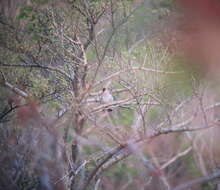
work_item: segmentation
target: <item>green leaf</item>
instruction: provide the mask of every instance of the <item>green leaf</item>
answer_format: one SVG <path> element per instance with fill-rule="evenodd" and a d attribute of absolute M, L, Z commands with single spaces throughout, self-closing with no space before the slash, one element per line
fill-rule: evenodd
<path fill-rule="evenodd" d="M 33 7 L 31 6 L 24 6 L 21 10 L 21 12 L 31 12 L 33 9 Z"/>
<path fill-rule="evenodd" d="M 18 21 L 19 20 L 20 20 L 28 18 L 28 17 L 27 13 L 23 12 L 21 13 L 17 16 Z"/>

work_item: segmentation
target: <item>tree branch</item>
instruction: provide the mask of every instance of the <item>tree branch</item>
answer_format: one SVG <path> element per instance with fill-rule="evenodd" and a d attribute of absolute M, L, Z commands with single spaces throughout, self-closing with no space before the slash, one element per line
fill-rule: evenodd
<path fill-rule="evenodd" d="M 27 93 L 16 87 L 6 81 L 4 84 L 4 85 L 12 91 L 24 98 L 27 98 L 29 95 Z"/>
<path fill-rule="evenodd" d="M 29 68 L 33 68 L 44 69 L 56 72 L 61 74 L 66 77 L 71 81 L 73 80 L 71 76 L 67 73 L 61 69 L 55 67 L 49 66 L 45 66 L 34 64 L 25 65 L 23 64 L 5 64 L 1 62 L 0 63 L 0 67 L 20 67 Z"/>
<path fill-rule="evenodd" d="M 148 72 L 154 72 L 164 74 L 180 74 L 184 72 L 178 71 L 180 72 L 176 71 L 165 71 L 152 69 L 144 67 L 130 67 L 132 68 L 125 69 L 112 74 L 112 75 L 109 76 L 97 82 L 92 86 L 95 87 L 105 82 L 114 78 L 123 73 L 133 70 L 138 70 Z"/>
<path fill-rule="evenodd" d="M 25 92 L 18 88 L 14 86 L 8 82 L 7 81 L 2 71 L 0 71 L 1 74 L 3 78 L 3 85 L 8 88 L 15 93 L 24 98 L 27 98 L 29 95 Z"/>
<path fill-rule="evenodd" d="M 124 143 L 124 144 L 117 147 L 94 169 L 91 173 L 90 176 L 81 190 L 85 190 L 89 185 L 94 178 L 101 175 L 101 173 L 119 161 L 124 159 L 126 158 L 133 153 L 133 151 L 130 147 L 131 143 L 132 145 L 136 144 L 140 146 L 141 145 L 145 143 L 148 143 L 157 137 L 164 134 L 180 132 L 193 131 L 197 131 L 202 130 L 209 129 L 213 127 L 217 127 L 214 125 L 210 125 L 212 126 L 196 127 L 185 127 L 178 129 L 171 129 L 173 128 L 167 129 L 163 129 L 159 131 L 157 131 L 153 134 L 152 135 L 147 137 L 145 136 L 135 140 L 131 142 Z"/>
<path fill-rule="evenodd" d="M 220 178 L 220 171 L 219 171 L 217 172 L 216 172 L 206 176 L 197 178 L 187 182 L 183 184 L 181 184 L 172 189 L 173 190 L 182 190 L 191 188 L 194 185 L 199 184 L 215 180 L 215 179 Z"/>
<path fill-rule="evenodd" d="M 189 153 L 192 149 L 192 147 L 187 148 L 185 151 L 179 153 L 176 155 L 171 159 L 167 162 L 163 164 L 160 168 L 160 169 L 164 169 L 174 162 L 181 157 L 182 157 Z"/>

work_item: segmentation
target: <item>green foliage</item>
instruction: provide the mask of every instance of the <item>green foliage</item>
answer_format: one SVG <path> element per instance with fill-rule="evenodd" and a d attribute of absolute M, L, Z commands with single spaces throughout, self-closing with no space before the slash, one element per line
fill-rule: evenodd
<path fill-rule="evenodd" d="M 162 7 L 169 8 L 169 9 L 173 7 L 174 1 L 175 0 L 162 0 L 160 3 L 161 8 Z"/>
<path fill-rule="evenodd" d="M 53 112 L 57 111 L 62 108 L 60 103 L 55 101 L 51 101 L 47 103 L 47 107 L 49 108 L 49 110 L 55 111 Z"/>
<path fill-rule="evenodd" d="M 175 1 L 176 0 L 151 0 L 151 4 L 154 9 L 165 8 L 172 9 L 174 5 Z"/>
<path fill-rule="evenodd" d="M 120 113 L 119 123 L 120 124 L 124 126 L 128 126 L 132 125 L 134 117 L 134 111 L 130 109 L 124 108 L 118 108 Z"/>
<path fill-rule="evenodd" d="M 49 82 L 47 78 L 42 78 L 40 74 L 38 73 L 40 72 L 37 72 L 33 75 L 35 76 L 30 77 L 30 81 L 32 85 L 32 88 L 30 89 L 32 94 L 33 94 L 37 97 L 40 97 L 45 95 L 49 93 L 50 91 L 50 87 Z"/>
<path fill-rule="evenodd" d="M 204 183 L 202 183 L 200 187 L 201 187 L 201 190 L 216 190 L 216 185 L 212 183 L 208 182 Z"/>
<path fill-rule="evenodd" d="M 129 178 L 130 176 L 133 177 L 137 176 L 138 174 L 138 172 L 136 168 L 134 167 L 128 167 L 128 164 L 127 166 L 126 162 L 123 161 L 118 163 L 108 172 L 106 172 L 106 176 L 110 178 L 116 178 L 117 180 L 118 181 L 125 180 Z"/>
<path fill-rule="evenodd" d="M 159 93 L 158 95 L 166 102 L 167 102 L 171 103 L 176 101 L 176 100 L 180 101 L 188 97 L 192 96 L 193 90 L 194 82 L 200 80 L 200 78 L 195 71 L 196 70 L 191 69 L 191 67 L 186 67 L 186 64 L 183 62 L 184 60 L 174 58 L 174 59 L 170 61 L 170 63 L 166 66 L 167 70 L 173 71 L 177 71 L 177 74 L 174 74 L 166 75 L 162 78 L 160 83 L 158 87 L 159 87 Z"/>
<path fill-rule="evenodd" d="M 147 113 L 147 121 L 149 125 L 153 126 L 160 123 L 161 122 L 166 118 L 168 110 L 167 107 L 167 105 L 163 105 L 165 106 L 159 106 L 150 108 Z"/>
<path fill-rule="evenodd" d="M 43 5 L 47 4 L 52 0 L 31 0 L 31 2 L 39 5 Z"/>
<path fill-rule="evenodd" d="M 94 48 L 89 48 L 86 52 L 87 59 L 92 62 L 96 60 L 97 60 L 97 55 Z"/>
<path fill-rule="evenodd" d="M 33 16 L 32 13 L 33 15 L 33 6 L 25 6 L 21 8 L 20 11 L 20 12 L 17 17 L 18 20 L 21 20 L 29 18 Z"/>
<path fill-rule="evenodd" d="M 48 38 L 51 32 L 52 26 L 51 28 L 51 23 L 49 22 L 48 13 L 47 15 L 45 11 L 46 10 L 37 8 L 37 6 L 33 4 L 34 5 L 26 5 L 21 8 L 18 15 L 17 16 L 17 20 L 24 25 L 26 29 L 32 37 L 32 41 L 33 40 L 37 41 L 42 40 L 42 36 L 47 36 L 47 38 Z M 36 1 L 36 2 L 41 4 L 41 1 Z"/>
<path fill-rule="evenodd" d="M 193 176 L 197 177 L 195 176 L 200 176 L 200 172 L 201 173 L 195 162 L 194 158 L 193 160 L 193 156 L 192 154 L 188 154 L 186 157 L 182 158 L 184 163 L 187 167 L 187 173 L 189 176 Z"/>
<path fill-rule="evenodd" d="M 148 116 L 149 122 L 152 121 L 158 120 L 160 117 L 160 115 L 158 109 L 154 108 L 150 109 L 148 112 Z"/>
<path fill-rule="evenodd" d="M 68 143 L 72 143 L 73 139 L 74 138 L 70 135 L 68 135 L 66 141 Z"/>

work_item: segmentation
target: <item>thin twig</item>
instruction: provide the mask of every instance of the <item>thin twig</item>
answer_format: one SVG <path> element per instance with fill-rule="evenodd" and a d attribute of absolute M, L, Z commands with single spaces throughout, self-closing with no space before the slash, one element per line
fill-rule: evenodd
<path fill-rule="evenodd" d="M 148 72 L 154 72 L 162 74 L 181 74 L 184 72 L 180 71 L 165 71 L 152 69 L 144 67 L 130 67 L 132 68 L 128 68 L 117 72 L 97 82 L 92 86 L 95 87 L 103 83 L 116 77 L 123 73 L 133 70 L 138 70 Z"/>
<path fill-rule="evenodd" d="M 215 179 L 220 178 L 220 173 L 219 171 L 215 173 L 213 173 L 211 174 L 206 176 L 197 178 L 187 182 L 183 184 L 181 184 L 172 189 L 173 190 L 182 190 L 191 188 L 194 185 L 199 184 L 215 180 Z"/>
<path fill-rule="evenodd" d="M 167 162 L 163 164 L 160 168 L 162 170 L 166 168 L 173 163 L 178 159 L 184 156 L 189 153 L 192 149 L 192 147 L 190 147 L 188 148 L 182 152 L 179 153 L 172 158 Z"/>
<path fill-rule="evenodd" d="M 68 78 L 68 79 L 72 81 L 73 80 L 71 76 L 67 73 L 61 69 L 54 67 L 50 66 L 46 66 L 35 64 L 31 64 L 27 65 L 23 64 L 5 64 L 0 62 L 0 67 L 20 67 L 29 68 L 33 68 L 44 69 L 52 71 L 57 72 Z"/>

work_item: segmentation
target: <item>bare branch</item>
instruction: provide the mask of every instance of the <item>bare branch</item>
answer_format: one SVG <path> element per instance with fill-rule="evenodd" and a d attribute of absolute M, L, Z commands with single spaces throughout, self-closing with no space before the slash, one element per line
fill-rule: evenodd
<path fill-rule="evenodd" d="M 91 111 L 89 112 L 92 113 L 103 110 L 110 107 L 118 106 L 122 104 L 128 103 L 132 103 L 130 102 L 136 100 L 132 97 L 133 98 L 128 98 L 123 100 L 115 101 L 114 102 L 102 105 L 95 108 Z M 159 105 L 159 103 L 155 102 L 148 102 L 144 104 L 148 105 Z M 144 94 L 140 95 L 137 96 L 143 96 Z"/>
<path fill-rule="evenodd" d="M 172 189 L 173 190 L 182 190 L 191 188 L 194 185 L 199 184 L 207 182 L 212 181 L 220 177 L 220 171 L 219 171 L 217 172 L 216 172 L 206 176 L 197 178 L 187 182 L 183 184 L 179 185 Z"/>
<path fill-rule="evenodd" d="M 25 92 L 18 88 L 7 82 L 5 82 L 5 86 L 20 96 L 24 98 L 26 98 L 30 96 Z"/>
<path fill-rule="evenodd" d="M 4 64 L 0 62 L 0 67 L 18 67 L 29 68 L 33 68 L 44 69 L 56 72 L 61 74 L 66 77 L 70 80 L 72 81 L 73 80 L 71 76 L 67 73 L 61 69 L 54 67 L 50 66 L 46 66 L 34 64 L 25 65 L 23 64 Z"/>
<path fill-rule="evenodd" d="M 178 71 L 165 71 L 152 69 L 144 67 L 130 67 L 132 68 L 125 69 L 112 74 L 112 75 L 109 76 L 97 82 L 92 86 L 95 87 L 109 80 L 111 80 L 116 77 L 123 73 L 133 70 L 138 70 L 148 72 L 152 72 L 164 74 L 181 74 L 184 72 Z"/>
<path fill-rule="evenodd" d="M 5 77 L 3 72 L 1 70 L 0 73 L 2 74 L 3 80 L 3 85 L 8 88 L 15 93 L 24 98 L 27 98 L 29 95 L 25 92 L 18 88 L 14 86 L 8 82 L 7 81 Z"/>
<path fill-rule="evenodd" d="M 198 131 L 212 128 L 213 127 L 217 127 L 214 125 L 210 125 L 212 126 L 196 127 L 185 127 L 177 129 L 162 129 L 161 131 L 157 131 L 153 134 L 151 136 L 145 137 L 139 138 L 141 139 L 132 140 L 132 142 L 124 143 L 122 146 L 122 144 L 116 148 L 94 169 L 86 183 L 82 189 L 83 190 L 85 190 L 88 186 L 94 177 L 98 176 L 104 171 L 119 161 L 124 159 L 126 158 L 133 153 L 133 152 L 130 147 L 130 143 L 132 143 L 132 145 L 136 144 L 140 146 L 141 145 L 145 143 L 148 143 L 157 137 L 164 134 L 180 132 L 193 131 Z"/>
<path fill-rule="evenodd" d="M 87 180 L 84 184 L 80 190 L 86 190 L 92 180 L 96 175 L 100 168 L 111 158 L 116 154 L 122 149 L 123 149 L 123 146 L 121 145 L 116 148 L 116 149 L 109 153 L 107 157 L 93 170 L 89 176 Z"/>
<path fill-rule="evenodd" d="M 192 147 L 187 148 L 185 151 L 179 153 L 172 158 L 167 162 L 163 164 L 160 168 L 161 169 L 165 169 L 166 168 L 173 163 L 178 159 L 188 154 L 192 149 Z"/>

